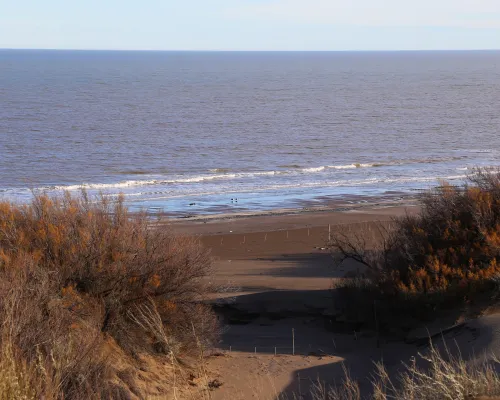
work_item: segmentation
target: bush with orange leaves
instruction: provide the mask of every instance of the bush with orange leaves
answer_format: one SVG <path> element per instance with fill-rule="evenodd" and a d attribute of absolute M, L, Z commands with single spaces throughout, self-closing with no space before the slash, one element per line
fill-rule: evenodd
<path fill-rule="evenodd" d="M 421 213 L 396 219 L 390 224 L 381 224 L 378 245 L 369 249 L 364 237 L 340 233 L 335 234 L 330 244 L 332 251 L 340 255 L 340 261 L 350 258 L 364 265 L 366 269 L 364 276 L 364 292 L 371 292 L 374 299 L 383 295 L 387 299 L 386 306 L 392 311 L 401 306 L 406 314 L 408 304 L 418 306 L 425 316 L 429 310 L 435 310 L 442 306 L 458 306 L 473 300 L 481 295 L 488 295 L 498 287 L 497 282 L 500 275 L 500 171 L 477 169 L 468 177 L 468 183 L 461 186 L 452 186 L 445 183 L 421 197 Z"/>
<path fill-rule="evenodd" d="M 50 198 L 44 195 L 36 195 L 30 205 L 16 205 L 5 202 L 0 203 L 0 319 L 3 329 L 1 333 L 0 371 L 6 359 L 18 360 L 10 371 L 13 381 L 5 383 L 0 378 L 0 393 L 9 393 L 8 398 L 17 398 L 11 391 L 23 386 L 18 381 L 22 375 L 32 396 L 25 393 L 18 397 L 78 399 L 83 398 L 121 398 L 127 385 L 118 385 L 114 368 L 117 352 L 108 350 L 116 347 L 124 354 L 136 359 L 143 352 L 169 356 L 169 360 L 190 352 L 201 339 L 207 345 L 216 338 L 217 330 L 216 318 L 203 301 L 209 289 L 206 277 L 210 274 L 211 262 L 209 252 L 195 239 L 173 235 L 168 229 L 153 229 L 146 215 L 129 213 L 120 199 L 113 203 L 103 198 L 90 200 L 85 194 L 76 198 L 67 194 L 61 198 Z"/>

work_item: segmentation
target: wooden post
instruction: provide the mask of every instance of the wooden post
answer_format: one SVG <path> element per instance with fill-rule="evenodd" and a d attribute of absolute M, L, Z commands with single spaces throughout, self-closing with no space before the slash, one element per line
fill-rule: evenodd
<path fill-rule="evenodd" d="M 267 234 L 266 232 L 264 239 L 264 241 L 267 241 Z"/>
<path fill-rule="evenodd" d="M 275 357 L 277 354 L 277 349 L 275 345 L 274 352 Z"/>
<path fill-rule="evenodd" d="M 230 346 L 229 350 L 230 354 L 232 350 L 232 346 Z"/>
<path fill-rule="evenodd" d="M 221 241 L 221 245 L 223 245 L 223 240 L 224 240 L 222 236 Z"/>
<path fill-rule="evenodd" d="M 310 229 L 308 227 L 308 238 L 310 235 Z"/>
<path fill-rule="evenodd" d="M 295 343 L 294 328 L 292 328 L 292 355 L 295 355 Z"/>
<path fill-rule="evenodd" d="M 329 223 L 328 228 L 328 239 L 330 242 L 331 238 L 331 226 Z"/>
<path fill-rule="evenodd" d="M 289 232 L 287 230 L 287 236 L 286 236 L 288 240 L 289 236 Z"/>

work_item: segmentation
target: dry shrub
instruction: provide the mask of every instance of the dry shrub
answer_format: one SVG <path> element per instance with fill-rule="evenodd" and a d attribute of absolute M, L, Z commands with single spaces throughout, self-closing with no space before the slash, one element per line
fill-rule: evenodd
<path fill-rule="evenodd" d="M 399 307 L 404 314 L 410 309 L 413 314 L 428 315 L 442 306 L 451 307 L 461 305 L 497 288 L 500 271 L 500 171 L 477 169 L 469 178 L 469 183 L 459 187 L 445 184 L 423 195 L 421 201 L 421 212 L 417 215 L 409 215 L 394 220 L 388 229 L 387 224 L 379 226 L 380 238 L 378 247 L 367 250 L 364 238 L 360 235 L 348 235 L 341 232 L 334 235 L 330 248 L 341 256 L 341 261 L 349 257 L 366 266 L 369 283 L 361 288 L 373 309 L 373 301 L 386 299 L 385 305 L 393 311 Z M 352 286 L 343 292 L 352 291 Z"/>
<path fill-rule="evenodd" d="M 483 170 L 478 170 L 468 178 L 472 184 L 461 187 L 445 185 L 425 195 L 422 200 L 422 209 L 421 214 L 413 217 L 408 216 L 397 221 L 397 229 L 391 233 L 389 240 L 390 251 L 387 258 L 384 270 L 391 276 L 387 276 L 400 291 L 413 293 L 420 292 L 426 293 L 433 292 L 453 291 L 470 295 L 474 290 L 481 289 L 484 283 L 489 281 L 500 272 L 500 172 L 490 172 Z"/>
<path fill-rule="evenodd" d="M 115 380 L 117 356 L 129 357 L 131 362 L 142 353 L 165 355 L 170 359 L 190 352 L 200 336 L 207 346 L 217 336 L 216 319 L 210 309 L 202 303 L 209 289 L 206 278 L 212 268 L 209 254 L 196 239 L 177 236 L 167 229 L 153 230 L 146 215 L 128 213 L 122 198 L 113 203 L 103 198 L 91 200 L 85 194 L 75 198 L 67 194 L 60 199 L 37 194 L 30 205 L 0 204 L 0 319 L 2 323 L 0 365 L 0 376 L 11 376 L 5 380 L 0 379 L 0 390 L 6 393 L 13 388 L 27 394 L 13 395 L 7 398 L 61 398 L 72 399 L 95 398 L 121 398 L 125 392 Z"/>

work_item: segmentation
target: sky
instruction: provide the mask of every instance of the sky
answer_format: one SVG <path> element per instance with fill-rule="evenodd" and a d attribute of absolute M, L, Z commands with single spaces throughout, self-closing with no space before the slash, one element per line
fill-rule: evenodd
<path fill-rule="evenodd" d="M 289 50 L 305 51 L 386 50 L 500 49 L 500 0 L 140 0 L 0 0 L 0 48 L 100 49 L 133 50 Z"/>

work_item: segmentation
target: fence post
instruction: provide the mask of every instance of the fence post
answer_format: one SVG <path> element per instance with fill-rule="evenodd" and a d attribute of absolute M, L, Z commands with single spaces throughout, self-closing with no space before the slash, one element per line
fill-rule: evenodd
<path fill-rule="evenodd" d="M 328 228 L 328 239 L 330 242 L 331 238 L 331 226 L 329 223 Z"/>

